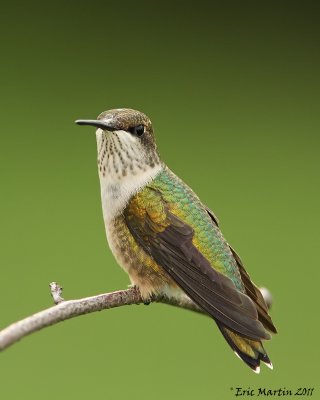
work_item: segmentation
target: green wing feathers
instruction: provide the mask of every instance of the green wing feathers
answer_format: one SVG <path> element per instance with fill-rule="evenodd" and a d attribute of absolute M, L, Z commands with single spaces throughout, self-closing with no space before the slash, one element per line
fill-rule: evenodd
<path fill-rule="evenodd" d="M 219 229 L 217 220 L 213 213 L 206 209 L 192 191 L 170 171 L 165 170 L 149 185 L 132 198 L 124 212 L 126 223 L 135 240 L 196 304 L 209 314 L 217 323 L 222 333 L 229 344 L 250 367 L 256 370 L 261 361 L 271 364 L 261 344 L 261 339 L 270 339 L 269 331 L 276 332 L 261 294 L 257 288 L 251 281 L 236 253 L 229 246 L 223 237 Z"/>

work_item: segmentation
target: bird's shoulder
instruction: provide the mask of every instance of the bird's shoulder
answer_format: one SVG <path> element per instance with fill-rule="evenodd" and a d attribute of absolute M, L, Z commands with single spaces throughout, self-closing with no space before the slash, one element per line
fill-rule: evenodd
<path fill-rule="evenodd" d="M 166 167 L 158 174 L 156 178 L 132 197 L 125 212 L 129 219 L 135 219 L 137 224 L 144 225 L 148 219 L 148 229 L 152 229 L 155 233 L 159 233 L 163 231 L 171 224 L 181 224 L 179 228 L 182 236 L 181 226 L 184 225 L 184 231 L 192 234 L 192 243 L 197 249 L 210 263 L 213 268 L 231 278 L 239 289 L 243 291 L 243 286 L 238 267 L 228 244 L 224 238 L 216 222 L 216 217 L 207 208 L 189 186 L 185 183 L 168 168 Z M 176 218 L 170 218 L 169 215 L 173 215 Z"/>

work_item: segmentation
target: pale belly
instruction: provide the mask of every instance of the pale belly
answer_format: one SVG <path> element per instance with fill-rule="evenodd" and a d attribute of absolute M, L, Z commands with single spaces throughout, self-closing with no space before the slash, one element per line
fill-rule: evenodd
<path fill-rule="evenodd" d="M 118 263 L 128 274 L 130 278 L 131 284 L 138 287 L 144 299 L 148 299 L 154 294 L 162 294 L 171 297 L 180 298 L 186 296 L 184 292 L 179 288 L 171 278 L 142 248 L 138 246 L 126 225 L 124 221 L 124 217 L 121 215 L 108 222 L 105 220 L 106 233 L 109 246 Z"/>

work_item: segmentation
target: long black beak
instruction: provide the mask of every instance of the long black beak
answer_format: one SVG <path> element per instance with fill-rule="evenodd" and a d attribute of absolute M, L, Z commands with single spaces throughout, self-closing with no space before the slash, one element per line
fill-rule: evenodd
<path fill-rule="evenodd" d="M 114 131 L 116 130 L 116 128 L 112 126 L 107 124 L 103 121 L 99 120 L 76 120 L 75 123 L 79 125 L 88 125 L 103 129 L 103 130 Z"/>

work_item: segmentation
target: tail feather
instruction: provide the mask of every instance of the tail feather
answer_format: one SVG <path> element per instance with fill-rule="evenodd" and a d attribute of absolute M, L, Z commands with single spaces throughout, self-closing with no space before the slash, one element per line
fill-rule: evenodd
<path fill-rule="evenodd" d="M 237 356 L 245 362 L 254 372 L 259 373 L 260 371 L 260 361 L 264 362 L 268 367 L 272 369 L 272 364 L 263 346 L 261 341 L 253 340 L 242 336 L 234 332 L 223 326 L 223 325 L 216 321 L 219 328 L 225 339 Z"/>

